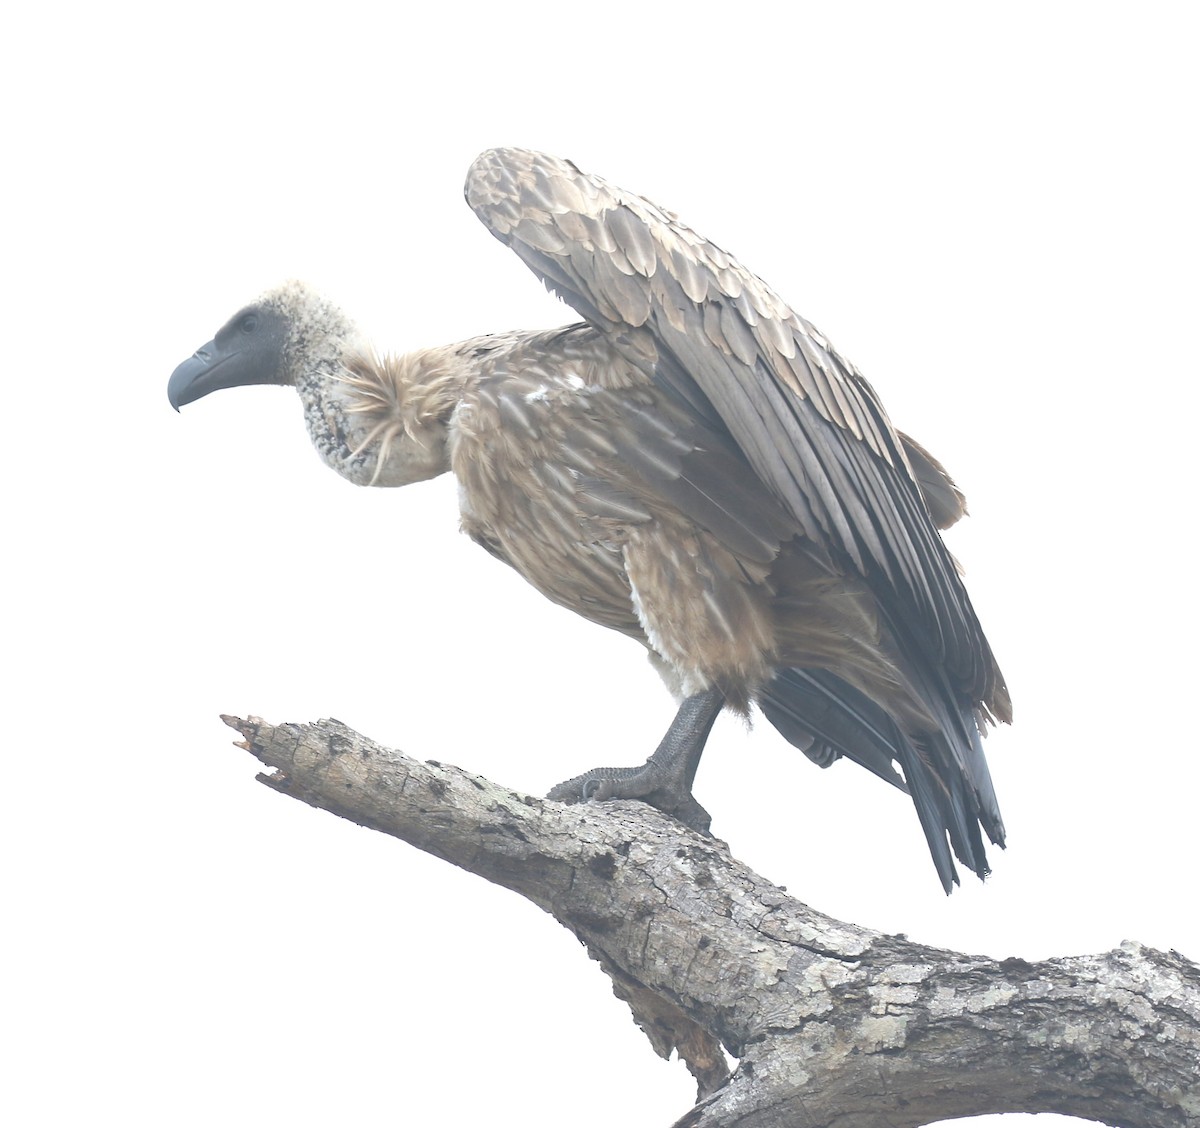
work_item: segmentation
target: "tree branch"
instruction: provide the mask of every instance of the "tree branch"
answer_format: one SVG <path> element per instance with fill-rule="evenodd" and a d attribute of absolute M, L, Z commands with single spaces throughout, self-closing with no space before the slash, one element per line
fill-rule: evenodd
<path fill-rule="evenodd" d="M 1200 969 L 1177 953 L 1161 953 L 1129 941 L 1110 953 L 1033 962 L 966 956 L 841 923 L 812 910 L 733 859 L 722 842 L 697 835 L 644 804 L 629 802 L 568 806 L 521 794 L 451 766 L 416 760 L 376 744 L 336 721 L 270 726 L 259 719 L 224 718 L 258 759 L 275 770 L 258 778 L 284 794 L 393 836 L 527 897 L 572 930 L 601 964 L 659 1055 L 677 1051 L 698 1079 L 701 1099 L 676 1128 L 765 1128 L 842 1123 L 903 1128 L 950 1117 L 996 1112 L 1057 1112 L 1138 1128 L 1200 1126 Z M 721 1045 L 741 1061 L 732 1076 L 726 1071 Z"/>

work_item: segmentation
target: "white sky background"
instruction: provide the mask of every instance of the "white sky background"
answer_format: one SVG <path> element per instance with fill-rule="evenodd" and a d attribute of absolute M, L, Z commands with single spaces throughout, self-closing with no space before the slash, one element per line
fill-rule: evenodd
<path fill-rule="evenodd" d="M 850 764 L 820 772 L 761 723 L 752 734 L 723 721 L 701 767 L 697 791 L 736 854 L 822 911 L 937 945 L 1028 959 L 1103 950 L 1128 937 L 1200 958 L 1196 892 L 1195 573 L 1196 39 L 1186 5 L 729 5 L 707 18 L 688 6 L 609 8 L 514 3 L 477 9 L 340 4 L 307 16 L 289 4 L 67 7 L 7 17 L 4 58 L 8 507 L 6 891 L 3 1120 L 23 1125 L 507 1123 L 669 1125 L 695 1092 L 683 1065 L 659 1061 L 572 936 L 522 900 L 396 842 L 269 792 L 217 713 L 255 713 L 277 722 L 336 716 L 379 740 L 537 792 L 600 761 L 645 758 L 673 708 L 636 646 L 554 608 L 459 535 L 449 480 L 394 491 L 354 489 L 315 458 L 290 390 L 238 388 L 172 414 L 164 397 L 168 373 L 247 299 L 290 276 L 304 277 L 338 301 L 387 349 L 575 319 L 473 217 L 460 198 L 465 167 L 480 149 L 506 143 L 552 151 L 670 208 L 763 276 L 864 370 L 894 418 L 944 461 L 968 494 L 973 518 L 948 536 L 1012 689 L 1019 723 L 988 742 L 1011 842 L 990 879 L 943 898 L 910 803 Z"/>

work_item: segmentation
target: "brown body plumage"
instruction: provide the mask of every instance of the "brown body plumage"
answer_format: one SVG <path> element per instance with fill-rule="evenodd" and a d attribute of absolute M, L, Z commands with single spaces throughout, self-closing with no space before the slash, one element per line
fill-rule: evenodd
<path fill-rule="evenodd" d="M 712 718 L 723 704 L 745 711 L 755 700 L 784 735 L 822 765 L 845 755 L 911 792 L 944 884 L 957 880 L 947 845 L 973 870 L 987 872 L 980 827 L 998 843 L 1004 835 L 979 740 L 989 719 L 1009 719 L 1008 693 L 939 532 L 965 512 L 962 495 L 929 452 L 895 431 L 867 382 L 762 282 L 662 210 L 553 158 L 511 149 L 484 153 L 468 175 L 467 200 L 493 232 L 588 320 L 551 332 L 502 334 L 394 358 L 375 357 L 339 311 L 294 283 L 236 316 L 211 345 L 176 371 L 171 398 L 178 405 L 220 386 L 265 380 L 297 386 L 315 445 L 329 464 L 357 484 L 399 485 L 449 470 L 459 479 L 463 530 L 558 604 L 643 641 L 684 708 L 646 770 L 597 769 L 553 793 L 571 799 L 581 779 L 583 794 L 660 796 L 664 764 L 679 775 L 663 805 L 700 826 L 708 819 L 690 796 L 690 781 Z M 221 353 L 247 323 L 279 356 L 246 376 Z"/>
<path fill-rule="evenodd" d="M 511 334 L 395 358 L 356 354 L 346 362 L 347 407 L 365 433 L 352 452 L 375 451 L 371 483 L 398 477 L 388 458 L 405 450 L 403 439 L 429 451 L 445 450 L 445 463 L 459 481 L 462 529 L 551 599 L 586 618 L 642 640 L 658 658 L 679 697 L 719 685 L 731 706 L 744 710 L 778 666 L 827 667 L 895 711 L 932 723 L 909 703 L 867 587 L 814 561 L 794 519 L 766 493 L 726 439 L 700 424 L 590 327 L 582 325 L 547 333 Z M 707 521 L 688 513 L 704 504 Z M 686 459 L 694 460 L 689 478 L 681 472 Z M 684 490 L 692 493 L 692 506 L 680 504 Z"/>

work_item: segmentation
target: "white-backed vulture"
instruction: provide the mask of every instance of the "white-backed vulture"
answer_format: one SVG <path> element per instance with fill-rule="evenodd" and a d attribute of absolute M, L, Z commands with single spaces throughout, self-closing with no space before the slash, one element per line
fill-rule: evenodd
<path fill-rule="evenodd" d="M 397 486 L 452 471 L 460 483 L 462 529 L 556 603 L 641 641 L 681 705 L 671 728 L 644 767 L 594 769 L 553 789 L 551 799 L 643 798 L 704 831 L 710 820 L 690 792 L 703 744 L 722 707 L 744 712 L 754 702 L 785 737 L 823 767 L 844 755 L 911 794 L 944 889 L 958 881 L 952 855 L 982 877 L 988 870 L 982 835 L 1003 846 L 1003 827 L 982 750 L 981 733 L 991 721 L 1011 719 L 1007 689 L 940 532 L 964 512 L 963 498 L 934 457 L 893 429 L 871 386 L 824 338 L 730 256 L 651 203 L 553 157 L 500 148 L 480 155 L 467 174 L 466 198 L 483 223 L 586 321 L 552 331 L 503 333 L 393 358 L 377 358 L 339 309 L 294 282 L 242 310 L 170 377 L 169 400 L 177 408 L 220 388 L 255 383 L 292 384 L 300 395 L 310 436 L 325 462 L 357 485 Z"/>

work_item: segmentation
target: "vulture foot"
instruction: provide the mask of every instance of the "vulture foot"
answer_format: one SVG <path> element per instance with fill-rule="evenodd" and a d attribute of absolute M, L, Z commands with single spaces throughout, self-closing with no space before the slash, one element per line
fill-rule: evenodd
<path fill-rule="evenodd" d="M 704 745 L 724 702 L 723 693 L 714 689 L 684 699 L 668 731 L 651 757 L 640 767 L 596 768 L 557 785 L 547 794 L 550 799 L 570 803 L 616 799 L 640 799 L 703 834 L 708 834 L 711 821 L 709 814 L 693 797 L 692 786 Z"/>

